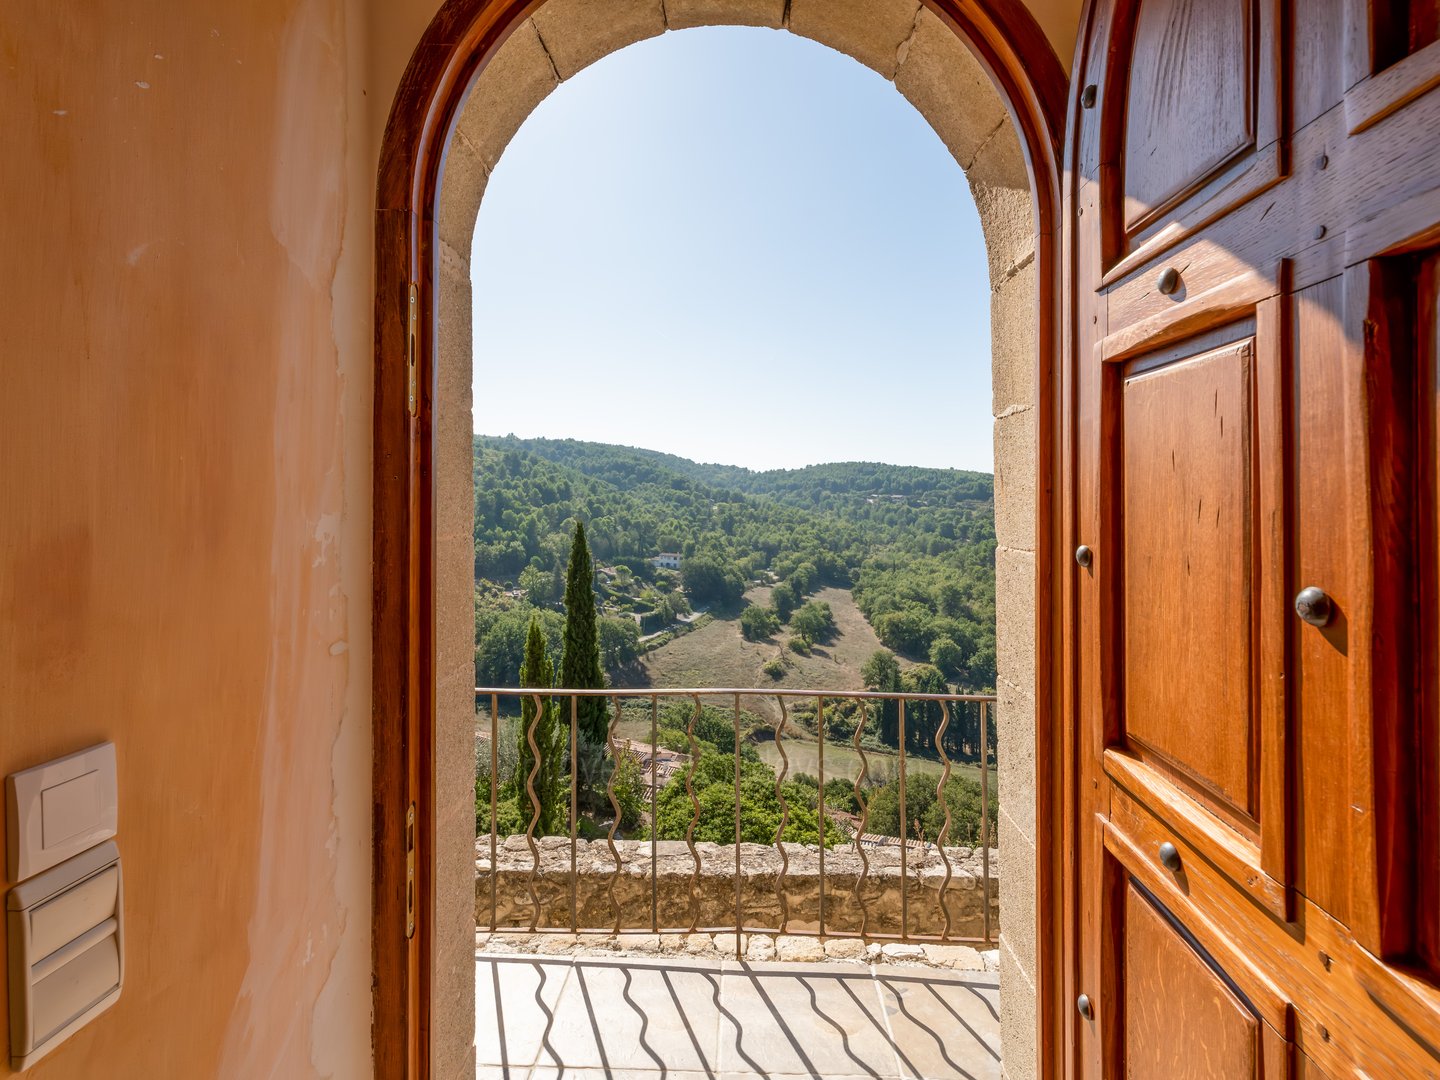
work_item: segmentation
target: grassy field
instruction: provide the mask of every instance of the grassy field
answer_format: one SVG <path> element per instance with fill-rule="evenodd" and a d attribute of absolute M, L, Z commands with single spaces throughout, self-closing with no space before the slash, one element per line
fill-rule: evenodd
<path fill-rule="evenodd" d="M 838 632 L 832 641 L 814 649 L 808 658 L 790 651 L 786 645 L 790 635 L 785 627 L 768 642 L 749 642 L 742 637 L 737 618 L 718 619 L 703 628 L 677 638 L 644 658 L 642 672 L 632 685 L 637 688 L 700 688 L 713 687 L 860 690 L 864 688 L 860 672 L 866 660 L 882 646 L 847 589 L 825 588 L 810 598 L 830 604 Z M 785 741 L 791 774 L 803 772 L 818 776 L 819 745 L 813 735 L 792 728 Z M 854 779 L 860 772 L 860 758 L 850 746 L 826 742 L 826 776 Z M 742 697 L 741 706 L 772 724 L 780 722 L 780 706 L 774 697 Z M 870 777 L 886 780 L 898 772 L 898 756 L 867 750 Z M 943 768 L 937 759 L 914 756 L 907 759 L 907 776 L 938 776 Z M 778 770 L 782 759 L 773 739 L 767 736 L 754 743 L 762 759 Z M 625 721 L 617 729 L 625 737 L 648 741 L 649 725 L 642 721 Z M 761 669 L 768 660 L 783 655 L 789 665 L 783 678 L 773 679 Z M 769 604 L 769 587 L 753 587 L 744 597 L 748 603 Z M 954 765 L 952 775 L 979 778 L 978 768 L 970 765 Z M 706 704 L 728 706 L 730 701 L 708 697 Z"/>
<path fill-rule="evenodd" d="M 830 604 L 838 631 L 832 642 L 816 647 L 808 657 L 794 653 L 785 645 L 791 635 L 783 627 L 771 641 L 750 642 L 742 638 L 737 618 L 718 619 L 699 630 L 683 635 L 644 657 L 636 687 L 683 688 L 725 687 L 850 690 L 862 690 L 861 667 L 881 644 L 847 589 L 825 588 L 810 598 Z M 744 702 L 745 706 L 773 723 L 781 717 L 775 699 L 758 698 Z M 782 655 L 788 664 L 784 677 L 774 680 L 762 670 L 766 662 Z M 770 589 L 756 586 L 745 595 L 748 603 L 768 604 Z"/>

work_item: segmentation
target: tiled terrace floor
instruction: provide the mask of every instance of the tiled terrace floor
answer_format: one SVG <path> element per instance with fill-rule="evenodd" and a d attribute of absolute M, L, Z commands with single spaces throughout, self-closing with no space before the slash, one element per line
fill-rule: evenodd
<path fill-rule="evenodd" d="M 613 1077 L 640 1080 L 739 1080 L 752 1077 L 899 1078 L 992 1078 L 1000 1076 L 998 975 L 885 965 L 748 963 L 691 958 L 561 957 L 477 954 L 477 1070 L 480 1080 L 536 1080 L 569 1076 L 579 1080 Z"/>

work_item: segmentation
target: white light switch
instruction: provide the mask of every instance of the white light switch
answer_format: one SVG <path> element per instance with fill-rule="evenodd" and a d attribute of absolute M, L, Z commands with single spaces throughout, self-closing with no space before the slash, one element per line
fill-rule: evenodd
<path fill-rule="evenodd" d="M 9 879 L 21 882 L 117 834 L 117 794 L 115 746 L 108 742 L 7 777 L 7 847 Z"/>
<path fill-rule="evenodd" d="M 11 1066 L 18 1071 L 26 1069 L 118 1000 L 124 978 L 122 874 L 117 846 L 109 840 L 35 876 L 10 890 L 6 902 Z"/>

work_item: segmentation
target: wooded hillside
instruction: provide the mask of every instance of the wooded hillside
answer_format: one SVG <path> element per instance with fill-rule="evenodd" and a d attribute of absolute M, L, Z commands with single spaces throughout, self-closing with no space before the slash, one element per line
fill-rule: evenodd
<path fill-rule="evenodd" d="M 970 692 L 994 689 L 994 558 L 993 479 L 989 474 L 855 462 L 767 472 L 698 463 L 654 451 L 570 440 L 527 440 L 476 436 L 474 452 L 477 601 L 477 680 L 512 684 L 505 672 L 520 644 L 519 626 L 535 610 L 552 613 L 559 596 L 573 521 L 584 520 L 597 564 L 608 571 L 596 580 L 602 604 L 602 635 L 609 634 L 606 663 L 617 683 L 638 648 L 639 626 L 656 626 L 699 606 L 736 618 L 747 583 L 771 582 L 776 632 L 820 586 L 848 587 L 885 646 L 915 661 L 934 665 L 948 682 Z M 683 556 L 679 574 L 654 569 L 650 560 L 662 551 Z M 754 616 L 749 621 L 764 633 L 767 621 Z"/>

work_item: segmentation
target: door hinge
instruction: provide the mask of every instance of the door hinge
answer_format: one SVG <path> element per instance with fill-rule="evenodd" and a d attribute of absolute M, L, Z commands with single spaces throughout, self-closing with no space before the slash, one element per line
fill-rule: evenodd
<path fill-rule="evenodd" d="M 416 806 L 412 801 L 407 810 L 405 835 L 406 855 L 406 939 L 413 938 L 416 927 L 416 860 L 415 837 Z"/>
<path fill-rule="evenodd" d="M 407 332 L 407 357 L 406 361 L 407 383 L 407 413 L 412 417 L 417 416 L 417 346 L 419 306 L 418 301 L 418 285 L 411 282 L 408 293 Z"/>

